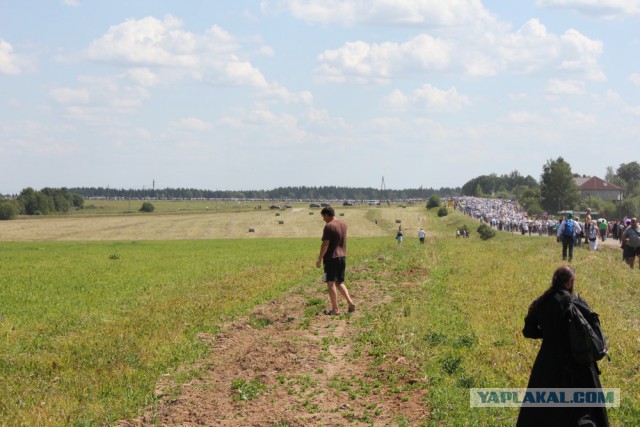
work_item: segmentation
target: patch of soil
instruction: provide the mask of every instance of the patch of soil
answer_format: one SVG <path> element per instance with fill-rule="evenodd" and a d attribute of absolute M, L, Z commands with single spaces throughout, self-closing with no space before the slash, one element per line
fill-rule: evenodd
<path fill-rule="evenodd" d="M 349 289 L 357 305 L 356 313 L 326 316 L 321 313 L 329 299 L 325 292 L 306 290 L 307 294 L 291 293 L 285 299 L 271 301 L 255 309 L 250 315 L 225 326 L 220 334 L 213 336 L 203 334 L 199 338 L 211 346 L 211 353 L 196 366 L 199 376 L 177 388 L 171 375 L 165 375 L 157 386 L 156 395 L 160 397 L 157 404 L 144 410 L 139 418 L 121 421 L 119 426 L 308 426 L 413 425 L 424 422 L 428 414 L 425 403 L 426 381 L 417 375 L 417 369 L 401 357 L 386 357 L 386 363 L 376 363 L 364 344 L 359 344 L 358 337 L 363 331 L 356 321 L 368 310 L 377 309 L 389 299 L 383 284 L 366 282 L 349 282 Z M 321 297 L 324 304 L 313 305 Z"/>

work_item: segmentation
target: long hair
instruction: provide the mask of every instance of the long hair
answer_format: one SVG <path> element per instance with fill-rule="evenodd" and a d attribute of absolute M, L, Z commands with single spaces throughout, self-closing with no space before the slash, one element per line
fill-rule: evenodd
<path fill-rule="evenodd" d="M 539 304 L 557 291 L 565 288 L 565 286 L 570 280 L 575 278 L 575 270 L 571 266 L 567 265 L 562 265 L 556 269 L 553 275 L 550 287 L 543 293 L 543 295 L 534 301 L 529 308 L 529 313 L 532 313 L 536 311 Z"/>
<path fill-rule="evenodd" d="M 575 270 L 571 266 L 567 265 L 562 265 L 555 270 L 554 274 L 552 279 L 551 286 L 548 291 L 554 290 L 562 287 L 568 283 L 571 279 L 575 278 Z"/>

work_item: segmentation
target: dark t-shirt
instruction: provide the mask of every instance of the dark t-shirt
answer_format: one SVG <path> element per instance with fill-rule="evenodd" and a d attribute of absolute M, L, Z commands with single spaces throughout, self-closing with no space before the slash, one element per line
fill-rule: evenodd
<path fill-rule="evenodd" d="M 347 226 L 345 222 L 335 219 L 326 224 L 323 230 L 322 241 L 329 241 L 329 246 L 327 251 L 324 256 L 325 261 L 334 258 L 346 257 Z"/>

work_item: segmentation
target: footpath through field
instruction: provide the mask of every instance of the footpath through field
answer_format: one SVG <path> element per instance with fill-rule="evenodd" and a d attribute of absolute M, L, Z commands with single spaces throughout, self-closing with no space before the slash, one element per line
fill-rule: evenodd
<path fill-rule="evenodd" d="M 122 421 L 119 426 L 146 426 L 150 425 L 179 426 L 199 425 L 250 426 L 407 425 L 422 424 L 427 418 L 426 400 L 427 384 L 415 367 L 399 356 L 388 357 L 381 363 L 377 362 L 358 338 L 367 328 L 361 321 L 366 312 L 382 310 L 398 286 L 391 277 L 386 281 L 354 280 L 347 284 L 358 305 L 356 312 L 348 315 L 343 304 L 340 316 L 327 316 L 322 313 L 328 302 L 324 284 L 290 292 L 285 298 L 272 301 L 257 308 L 248 316 L 226 325 L 218 335 L 200 335 L 201 339 L 211 346 L 211 353 L 194 368 L 199 374 L 177 390 L 172 375 L 166 375 L 158 386 L 155 394 L 160 397 L 159 404 L 149 408 L 138 419 Z M 402 288 L 416 286 L 427 270 L 404 273 Z"/>

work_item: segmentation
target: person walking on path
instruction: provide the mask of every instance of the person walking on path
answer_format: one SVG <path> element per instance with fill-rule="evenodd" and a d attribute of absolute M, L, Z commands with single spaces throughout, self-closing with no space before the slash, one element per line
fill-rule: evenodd
<path fill-rule="evenodd" d="M 608 222 L 603 218 L 602 218 L 598 220 L 598 226 L 600 230 L 601 240 L 604 242 L 606 240 L 608 232 Z"/>
<path fill-rule="evenodd" d="M 589 243 L 589 250 L 593 251 L 597 250 L 599 233 L 598 228 L 594 226 L 593 222 L 588 228 L 587 234 L 587 238 Z M 587 228 L 586 225 L 585 228 Z"/>
<path fill-rule="evenodd" d="M 402 231 L 401 226 L 400 226 L 397 232 L 396 239 L 399 244 L 402 243 L 403 239 L 403 235 Z"/>
<path fill-rule="evenodd" d="M 632 270 L 634 267 L 636 256 L 640 256 L 640 228 L 637 220 L 634 216 L 631 220 L 630 226 L 626 228 L 622 235 L 624 247 L 623 248 L 623 257 Z"/>
<path fill-rule="evenodd" d="M 425 240 L 425 236 L 426 234 L 423 228 L 420 228 L 419 232 L 418 230 L 418 235 L 420 243 L 423 244 L 424 244 Z"/>
<path fill-rule="evenodd" d="M 568 260 L 571 262 L 573 258 L 574 240 L 576 235 L 580 234 L 582 230 L 578 222 L 573 220 L 573 213 L 567 213 L 567 218 L 563 221 L 558 228 L 557 235 L 558 241 L 562 241 L 562 259 L 567 261 L 567 249 L 568 251 Z"/>
<path fill-rule="evenodd" d="M 586 212 L 585 221 L 585 243 L 589 243 L 591 241 L 590 238 L 590 230 L 592 225 L 591 216 L 591 209 L 587 208 Z"/>
<path fill-rule="evenodd" d="M 322 219 L 325 223 L 322 238 L 322 242 L 319 255 L 315 266 L 319 268 L 324 264 L 324 272 L 323 279 L 327 285 L 331 305 L 331 309 L 324 312 L 328 315 L 337 315 L 339 310 L 338 303 L 338 291 L 348 303 L 348 313 L 354 312 L 356 307 L 350 296 L 347 288 L 344 283 L 345 277 L 346 261 L 347 227 L 345 222 L 335 218 L 335 213 L 333 208 L 329 206 L 323 208 L 321 212 Z"/>
<path fill-rule="evenodd" d="M 569 265 L 562 265 L 555 270 L 550 287 L 529 306 L 522 333 L 527 338 L 543 340 L 532 368 L 527 389 L 587 389 L 596 390 L 602 388 L 597 362 L 577 362 L 569 345 L 569 333 L 564 324 L 567 320 L 565 316 L 567 306 L 573 302 L 577 302 L 588 307 L 587 303 L 581 297 L 574 293 L 576 277 L 575 271 Z M 520 410 L 516 427 L 590 426 L 607 427 L 609 423 L 605 405 L 570 407 L 559 407 L 547 406 L 535 407 L 523 405 Z"/>

